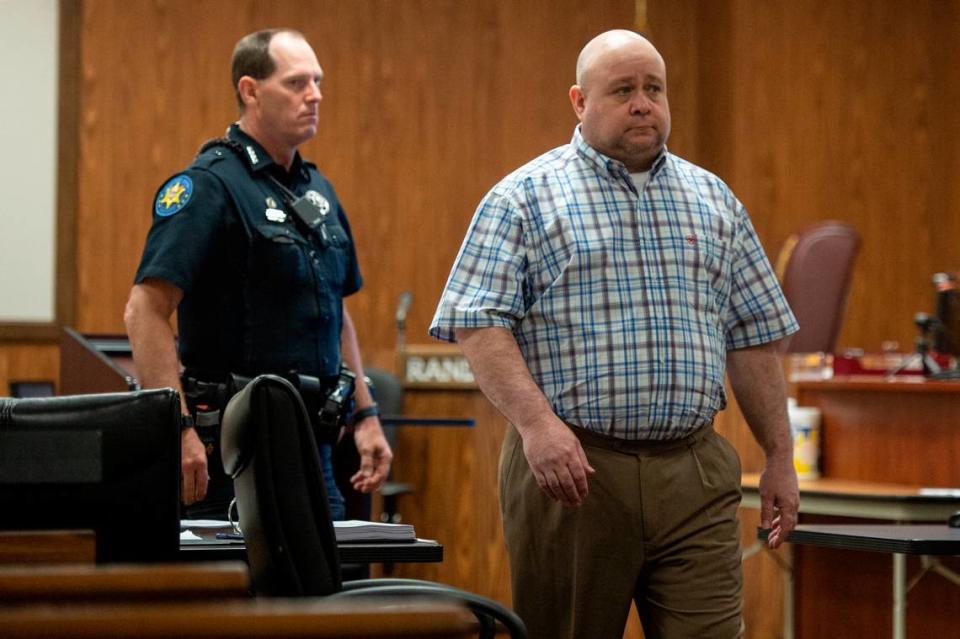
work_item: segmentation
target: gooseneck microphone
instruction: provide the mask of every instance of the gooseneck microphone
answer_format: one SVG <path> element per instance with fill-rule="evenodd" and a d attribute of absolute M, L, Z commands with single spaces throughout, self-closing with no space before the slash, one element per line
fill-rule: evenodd
<path fill-rule="evenodd" d="M 412 292 L 408 291 L 402 291 L 399 297 L 395 318 L 397 330 L 397 351 L 402 350 L 405 344 L 405 327 L 407 315 L 412 302 L 413 296 Z"/>

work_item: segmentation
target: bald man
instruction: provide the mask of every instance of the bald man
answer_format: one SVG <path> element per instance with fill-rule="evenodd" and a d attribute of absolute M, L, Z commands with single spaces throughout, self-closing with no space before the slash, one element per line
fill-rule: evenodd
<path fill-rule="evenodd" d="M 632 599 L 636 602 L 647 639 L 688 637 L 726 639 L 742 636 L 742 586 L 737 509 L 740 499 L 740 463 L 734 448 L 712 429 L 713 417 L 726 406 L 725 372 L 766 459 L 761 485 L 761 525 L 770 529 L 770 546 L 777 547 L 796 523 L 798 493 L 777 342 L 798 328 L 743 206 L 718 177 L 671 154 L 665 146 L 671 127 L 664 59 L 650 42 L 634 32 L 617 30 L 597 35 L 581 52 L 569 97 L 580 122 L 570 143 L 538 157 L 497 184 L 481 202 L 451 272 L 430 329 L 432 336 L 460 343 L 485 394 L 510 421 L 500 460 L 500 500 L 511 567 L 514 605 L 534 638 L 620 639 Z"/>

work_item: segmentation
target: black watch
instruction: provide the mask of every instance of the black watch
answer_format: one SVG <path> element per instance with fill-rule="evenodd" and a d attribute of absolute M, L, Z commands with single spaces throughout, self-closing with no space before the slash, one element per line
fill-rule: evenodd
<path fill-rule="evenodd" d="M 365 419 L 372 416 L 379 416 L 379 409 L 377 404 L 375 403 L 362 409 L 354 410 L 351 423 L 356 424 Z"/>
<path fill-rule="evenodd" d="M 181 433 L 191 428 L 195 428 L 195 420 L 192 414 L 181 414 L 180 427 Z"/>

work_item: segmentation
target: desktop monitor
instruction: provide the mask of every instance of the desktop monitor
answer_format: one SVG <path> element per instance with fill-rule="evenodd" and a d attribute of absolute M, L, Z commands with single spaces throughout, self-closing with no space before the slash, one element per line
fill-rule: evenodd
<path fill-rule="evenodd" d="M 97 563 L 167 561 L 176 559 L 179 548 L 180 414 L 179 396 L 172 388 L 139 391 L 29 399 L 0 398 L 0 530 L 87 529 L 95 531 Z"/>

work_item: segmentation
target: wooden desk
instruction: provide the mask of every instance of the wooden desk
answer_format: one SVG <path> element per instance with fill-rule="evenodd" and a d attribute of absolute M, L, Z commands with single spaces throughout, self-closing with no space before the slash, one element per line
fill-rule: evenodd
<path fill-rule="evenodd" d="M 96 559 L 95 534 L 90 530 L 39 530 L 37 531 L 0 531 L 0 564 L 52 564 L 75 563 L 94 564 Z"/>
<path fill-rule="evenodd" d="M 371 602 L 349 601 L 324 602 L 321 598 L 219 601 L 209 604 L 202 601 L 152 604 L 45 605 L 0 606 L 0 638 L 9 639 L 89 638 L 108 639 L 168 639 L 172 637 L 189 637 L 193 639 L 395 639 L 414 637 L 425 639 L 466 639 L 476 635 L 476 618 L 462 605 L 421 599 Z"/>
<path fill-rule="evenodd" d="M 849 376 L 829 380 L 797 382 L 796 392 L 799 405 L 819 407 L 822 413 L 821 444 L 821 468 L 823 476 L 828 478 L 886 482 L 925 486 L 960 487 L 960 382 L 930 382 L 914 377 L 889 381 L 880 376 Z"/>
<path fill-rule="evenodd" d="M 795 385 L 799 405 L 819 407 L 822 413 L 821 436 L 821 482 L 849 481 L 888 486 L 880 501 L 852 495 L 843 499 L 818 493 L 801 495 L 801 524 L 859 523 L 851 517 L 903 522 L 918 521 L 945 522 L 948 515 L 960 507 L 949 499 L 937 502 L 935 493 L 909 495 L 925 488 L 960 489 L 960 382 L 928 382 L 920 378 L 887 379 L 877 376 L 859 376 L 817 381 L 799 381 Z M 844 639 L 873 639 L 890 635 L 888 611 L 894 599 L 889 586 L 893 578 L 891 563 L 881 556 L 823 547 L 798 546 L 792 549 L 797 638 L 808 639 L 836 636 L 841 625 Z M 960 589 L 939 589 L 936 580 L 923 580 L 911 591 L 905 620 L 916 637 L 946 637 L 955 631 L 955 610 L 960 609 Z M 921 560 L 913 556 L 905 558 L 905 570 L 914 573 L 922 570 Z M 840 510 L 827 512 L 825 504 L 841 504 Z M 896 494 L 891 485 L 900 485 L 907 493 Z M 853 490 L 859 484 L 846 484 Z"/>
<path fill-rule="evenodd" d="M 249 570 L 244 562 L 217 562 L 198 564 L 118 564 L 98 566 L 91 564 L 71 564 L 65 565 L 0 567 L 0 600 L 3 604 L 48 602 L 55 603 L 86 601 L 190 601 L 248 597 L 250 587 Z"/>

